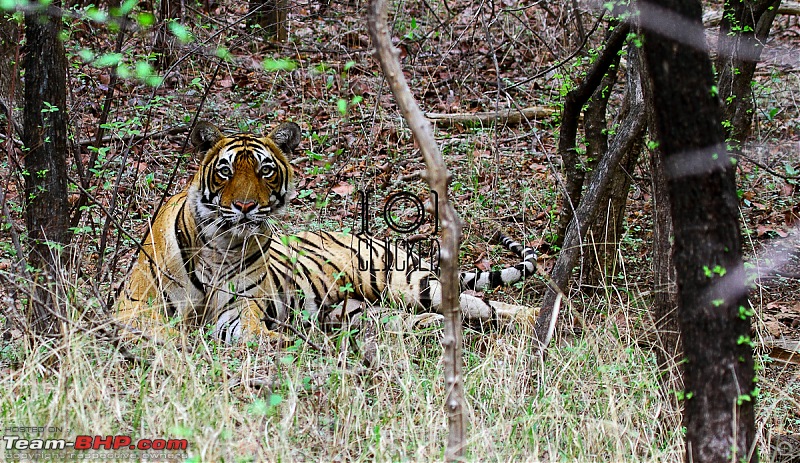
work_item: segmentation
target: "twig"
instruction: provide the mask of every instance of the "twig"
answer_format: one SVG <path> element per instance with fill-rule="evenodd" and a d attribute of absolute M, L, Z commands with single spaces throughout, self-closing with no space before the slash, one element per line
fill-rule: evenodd
<path fill-rule="evenodd" d="M 454 461 L 463 457 L 466 443 L 466 431 L 465 400 L 463 388 L 462 359 L 461 347 L 462 343 L 461 314 L 459 303 L 458 250 L 461 238 L 461 222 L 448 199 L 448 183 L 450 176 L 434 138 L 431 124 L 424 116 L 410 91 L 398 59 L 399 52 L 392 44 L 387 23 L 388 0 L 373 0 L 369 7 L 368 20 L 369 32 L 376 50 L 376 55 L 402 114 L 420 147 L 428 169 L 426 179 L 432 191 L 436 191 L 442 234 L 439 280 L 442 294 L 441 312 L 444 316 L 445 323 L 443 364 L 447 395 L 445 402 L 449 431 L 445 460 Z"/>
<path fill-rule="evenodd" d="M 796 180 L 800 179 L 800 176 L 793 176 L 782 174 L 778 172 L 766 165 L 762 163 L 743 153 L 739 153 L 738 156 L 740 160 L 746 161 L 760 168 L 768 173 L 772 175 L 780 178 L 787 181 Z"/>
<path fill-rule="evenodd" d="M 722 11 L 718 10 L 708 10 L 703 16 L 703 23 L 705 27 L 716 27 L 721 23 L 723 16 Z M 789 16 L 800 16 L 800 3 L 796 2 L 782 2 L 777 10 L 777 14 Z"/>
<path fill-rule="evenodd" d="M 328 350 L 312 341 L 295 327 L 290 324 L 281 321 L 268 315 L 266 310 L 259 301 L 254 299 L 253 301 L 257 304 L 266 320 L 279 326 L 282 328 L 287 329 L 297 336 L 307 344 L 316 350 L 324 354 L 328 354 Z"/>
<path fill-rule="evenodd" d="M 107 135 L 102 138 L 101 143 L 102 144 L 108 143 L 116 139 L 117 140 L 128 143 L 135 143 L 146 140 L 157 139 L 168 136 L 180 134 L 186 132 L 188 129 L 188 125 L 181 124 L 160 131 L 147 134 L 142 134 L 130 135 L 123 137 L 119 137 L 111 135 Z M 97 143 L 96 139 L 85 139 L 79 141 L 77 144 L 83 147 L 89 146 Z"/>
<path fill-rule="evenodd" d="M 556 113 L 556 109 L 551 107 L 541 106 L 535 106 L 521 109 L 509 109 L 485 112 L 467 113 L 425 113 L 425 117 L 438 125 L 447 126 L 453 125 L 459 123 L 473 123 L 488 124 L 497 122 L 506 125 L 517 124 L 530 119 L 536 120 L 549 118 Z"/>
<path fill-rule="evenodd" d="M 570 61 L 583 50 L 592 34 L 596 31 L 605 15 L 604 11 L 597 20 L 590 31 L 584 38 L 584 40 L 578 48 L 565 58 L 557 63 L 539 72 L 534 75 L 512 85 L 506 87 L 506 91 L 510 90 L 519 86 L 524 85 L 545 75 L 563 66 Z M 548 11 L 546 7 L 542 5 L 539 5 Z"/>
<path fill-rule="evenodd" d="M 95 140 L 87 146 L 91 146 L 95 148 L 91 153 L 85 170 L 82 164 L 80 151 L 76 150 L 73 154 L 80 182 L 84 190 L 88 190 L 90 185 L 87 171 L 91 171 L 95 167 L 103 141 L 106 125 L 110 114 L 114 93 L 119 77 L 118 72 L 112 72 L 110 77 L 100 118 L 98 119 Z M 82 217 L 87 198 L 85 193 L 81 193 L 73 208 L 74 214 L 70 220 L 70 227 L 76 228 Z M 123 46 L 127 30 L 127 16 L 121 19 L 121 27 L 118 33 L 114 54 L 120 54 Z"/>
<path fill-rule="evenodd" d="M 22 293 L 29 298 L 30 303 L 38 305 L 50 315 L 59 321 L 97 339 L 109 342 L 127 362 L 149 365 L 148 361 L 130 352 L 125 346 L 121 344 L 122 338 L 115 332 L 110 334 L 104 325 L 110 325 L 114 322 L 110 320 L 102 322 L 94 321 L 91 327 L 88 328 L 78 323 L 74 320 L 60 313 L 52 308 L 49 304 L 42 301 L 38 298 L 35 291 L 32 291 L 18 283 L 16 278 L 10 277 L 4 272 L 0 272 L 0 278 L 4 279 L 9 286 Z M 53 338 L 62 339 L 62 335 L 51 335 Z"/>

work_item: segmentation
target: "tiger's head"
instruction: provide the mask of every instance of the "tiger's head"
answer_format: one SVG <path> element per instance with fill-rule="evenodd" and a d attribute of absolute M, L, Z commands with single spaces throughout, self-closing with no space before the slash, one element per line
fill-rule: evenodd
<path fill-rule="evenodd" d="M 221 232 L 229 232 L 240 238 L 268 231 L 268 217 L 280 211 L 292 197 L 294 173 L 287 157 L 298 145 L 301 139 L 300 127 L 292 122 L 282 123 L 264 138 L 253 134 L 224 135 L 217 127 L 209 123 L 199 122 L 191 134 L 192 144 L 205 152 L 201 165 L 189 188 L 189 200 L 193 203 L 200 226 L 215 235 Z"/>

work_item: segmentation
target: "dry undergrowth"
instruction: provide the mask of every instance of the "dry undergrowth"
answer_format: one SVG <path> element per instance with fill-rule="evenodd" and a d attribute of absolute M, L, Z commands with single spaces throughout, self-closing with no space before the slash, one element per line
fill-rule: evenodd
<path fill-rule="evenodd" d="M 225 348 L 193 337 L 183 349 L 158 348 L 149 351 L 149 366 L 127 364 L 114 350 L 77 331 L 71 334 L 69 343 L 31 352 L 5 352 L 6 359 L 17 358 L 22 362 L 6 368 L 0 384 L 3 424 L 66 426 L 71 434 L 131 434 L 134 438 L 153 437 L 186 438 L 193 461 L 428 461 L 441 459 L 446 429 L 442 402 L 444 395 L 437 331 L 413 332 L 379 330 L 379 366 L 368 371 L 362 367 L 357 354 L 345 347 L 325 356 L 301 342 L 288 350 L 253 344 Z M 622 316 L 636 321 L 644 315 L 617 302 L 611 316 L 590 336 L 559 339 L 543 363 L 532 356 L 530 339 L 520 329 L 467 334 L 465 389 L 469 403 L 469 458 L 476 461 L 578 460 L 587 461 L 681 461 L 682 444 L 678 412 L 661 390 L 653 355 L 611 322 Z M 56 364 L 55 372 L 43 366 Z"/>
<path fill-rule="evenodd" d="M 424 191 L 419 175 L 422 163 L 371 58 L 361 3 L 336 4 L 322 13 L 318 4 L 297 4 L 290 14 L 290 42 L 275 49 L 232 22 L 243 14 L 243 3 L 222 1 L 209 16 L 192 9 L 192 31 L 203 48 L 183 47 L 190 55 L 157 91 L 128 79 L 118 86 L 109 124 L 109 134 L 92 180 L 96 200 L 84 215 L 70 252 L 73 260 L 65 279 L 74 321 L 66 342 L 30 348 L 10 325 L 0 346 L 0 423 L 4 426 L 57 426 L 64 431 L 42 437 L 129 434 L 136 438 L 187 438 L 191 461 L 441 461 L 446 433 L 438 333 L 379 330 L 379 365 L 365 371 L 359 355 L 346 345 L 357 340 L 311 333 L 312 342 L 331 347 L 325 355 L 302 341 L 289 349 L 256 342 L 227 348 L 190 335 L 183 348 L 160 347 L 133 351 L 149 361 L 146 365 L 126 362 L 110 344 L 85 333 L 85 318 L 103 311 L 101 302 L 123 281 L 134 246 L 114 225 L 100 266 L 98 242 L 118 178 L 120 182 L 115 218 L 136 237 L 163 193 L 175 193 L 198 163 L 191 155 L 179 155 L 183 134 L 163 134 L 133 144 L 129 131 L 159 131 L 188 122 L 195 112 L 227 129 L 262 131 L 285 118 L 299 122 L 306 134 L 294 163 L 299 178 L 298 195 L 285 219 L 289 229 L 357 229 L 354 190 L 373 188 L 381 195 L 399 188 Z M 468 458 L 474 461 L 683 461 L 683 442 L 676 396 L 661 390 L 649 330 L 648 310 L 652 293 L 648 255 L 651 238 L 648 167 L 636 170 L 619 262 L 599 290 L 573 289 L 555 341 L 543 363 L 532 357 L 531 344 L 522 329 L 467 333 L 465 378 L 469 409 Z M 569 64 L 529 82 L 529 77 L 566 58 L 581 44 L 566 2 L 536 2 L 527 6 L 453 1 L 446 2 L 406 1 L 398 6 L 394 24 L 413 89 L 426 111 L 465 112 L 561 103 L 560 91 L 587 66 Z M 558 159 L 552 159 L 557 120 L 513 126 L 440 127 L 435 133 L 455 177 L 451 187 L 456 207 L 466 223 L 462 267 L 512 262 L 504 253 L 487 245 L 483 235 L 496 225 L 540 250 L 545 270 L 554 258 L 546 239 L 557 210 Z M 758 76 L 756 141 L 749 155 L 782 174 L 795 169 L 799 122 L 797 70 L 770 63 Z M 792 226 L 797 194 L 793 184 L 745 161 L 740 170 L 744 223 L 752 239 L 747 245 L 751 255 Z M 93 137 L 108 81 L 108 71 L 89 66 L 77 56 L 82 46 L 100 53 L 116 41 L 106 29 L 75 20 L 70 27 L 71 128 L 78 142 Z M 800 433 L 800 384 L 797 367 L 770 359 L 760 347 L 758 365 L 763 366 L 758 421 L 763 461 L 774 436 Z M 796 324 L 770 315 L 775 307 L 793 307 L 799 293 L 796 277 L 761 285 L 755 296 L 757 337 L 796 333 Z M 25 239 L 21 208 L 22 176 L 6 159 L 0 166 L 10 216 Z M 534 281 L 494 295 L 534 307 L 538 303 L 543 283 Z M 779 18 L 774 35 L 788 50 L 797 49 L 797 21 Z M 5 281 L 13 281 L 14 250 L 3 227 L 0 269 Z M 11 285 L 0 289 L 4 307 L 20 312 L 26 296 Z M 264 72 L 261 62 L 266 58 L 291 58 L 299 66 L 291 72 Z M 141 33 L 128 37 L 126 52 L 146 54 L 151 38 Z M 213 46 L 225 46 L 235 58 L 219 65 L 213 58 Z M 583 14 L 583 29 L 588 31 L 597 15 Z M 340 99 L 350 104 L 344 114 L 339 111 Z M 175 168 L 178 182 L 168 181 Z M 600 43 L 597 33 L 588 46 Z"/>

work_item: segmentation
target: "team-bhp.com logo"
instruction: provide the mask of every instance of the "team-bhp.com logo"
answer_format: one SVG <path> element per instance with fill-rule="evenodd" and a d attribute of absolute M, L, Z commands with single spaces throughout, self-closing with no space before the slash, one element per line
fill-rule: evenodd
<path fill-rule="evenodd" d="M 396 191 L 386 197 L 380 216 L 388 228 L 399 234 L 400 238 L 392 239 L 388 237 L 382 239 L 373 237 L 373 231 L 371 225 L 376 217 L 372 210 L 371 199 L 372 190 L 358 191 L 359 226 L 356 235 L 362 238 L 359 242 L 359 255 L 370 257 L 366 259 L 359 259 L 359 271 L 377 271 L 393 269 L 397 271 L 429 270 L 433 271 L 438 264 L 440 248 L 436 236 L 439 230 L 438 213 L 438 195 L 434 190 L 429 193 L 432 212 L 426 212 L 424 201 L 418 196 L 408 191 Z M 393 258 L 399 249 L 404 249 L 408 257 L 405 262 Z M 375 247 L 384 247 L 383 259 L 375 259 Z M 425 234 L 421 234 L 424 225 L 430 225 Z M 414 256 L 421 256 L 424 260 L 414 259 Z"/>
<path fill-rule="evenodd" d="M 24 439 L 18 436 L 4 436 L 5 450 L 63 450 L 67 449 L 84 450 L 117 450 L 121 449 L 136 450 L 186 450 L 189 442 L 185 439 L 139 439 L 134 442 L 130 436 L 121 435 L 113 436 L 98 436 L 81 435 L 76 437 L 74 441 L 68 441 L 64 439 Z"/>

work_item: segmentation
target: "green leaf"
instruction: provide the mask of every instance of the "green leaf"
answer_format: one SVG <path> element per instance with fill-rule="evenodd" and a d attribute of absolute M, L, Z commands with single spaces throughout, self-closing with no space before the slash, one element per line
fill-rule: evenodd
<path fill-rule="evenodd" d="M 218 47 L 215 52 L 215 55 L 219 58 L 227 62 L 233 61 L 232 60 L 232 55 L 228 49 L 224 47 Z"/>
<path fill-rule="evenodd" d="M 119 8 L 120 16 L 125 16 L 131 12 L 135 7 L 138 3 L 138 0 L 125 0 L 121 5 Z"/>
<path fill-rule="evenodd" d="M 183 25 L 175 21 L 169 23 L 168 27 L 171 33 L 177 37 L 181 42 L 185 44 L 193 41 L 194 37 L 192 33 Z"/>
<path fill-rule="evenodd" d="M 257 415 L 267 415 L 269 411 L 269 406 L 265 401 L 261 399 L 256 399 L 250 406 L 248 410 L 250 414 Z"/>
<path fill-rule="evenodd" d="M 339 98 L 337 102 L 337 107 L 342 116 L 346 115 L 347 111 L 348 104 L 346 100 Z"/>
<path fill-rule="evenodd" d="M 91 7 L 86 10 L 86 16 L 93 21 L 101 23 L 104 23 L 108 21 L 108 17 L 106 12 L 95 7 Z"/>
<path fill-rule="evenodd" d="M 94 65 L 97 67 L 108 67 L 118 65 L 122 62 L 123 56 L 121 53 L 109 53 L 102 55 L 95 60 Z"/>
<path fill-rule="evenodd" d="M 265 71 L 291 71 L 297 68 L 297 64 L 292 60 L 282 58 L 276 59 L 269 58 L 264 60 L 263 64 Z"/>
<path fill-rule="evenodd" d="M 123 79 L 130 78 L 132 74 L 130 69 L 125 65 L 121 63 L 117 66 L 117 68 L 116 72 L 118 76 Z"/>
<path fill-rule="evenodd" d="M 85 62 L 90 62 L 94 60 L 95 56 L 94 52 L 88 49 L 84 49 L 79 50 L 78 53 L 79 57 Z"/>
<path fill-rule="evenodd" d="M 249 407 L 249 413 L 254 415 L 258 415 L 265 416 L 271 414 L 274 410 L 276 406 L 283 402 L 283 398 L 281 395 L 275 394 L 270 394 L 267 400 L 259 399 L 254 400 L 252 404 Z"/>
<path fill-rule="evenodd" d="M 161 84 L 162 78 L 155 72 L 153 68 L 148 62 L 144 61 L 140 61 L 136 63 L 135 72 L 137 77 L 148 85 L 153 86 L 157 86 Z"/>
<path fill-rule="evenodd" d="M 271 394 L 269 397 L 269 405 L 273 407 L 278 405 L 283 402 L 283 397 L 277 394 Z"/>
<path fill-rule="evenodd" d="M 156 21 L 156 17 L 152 13 L 146 12 L 142 12 L 137 15 L 136 20 L 139 25 L 144 28 L 150 27 L 154 25 Z"/>

